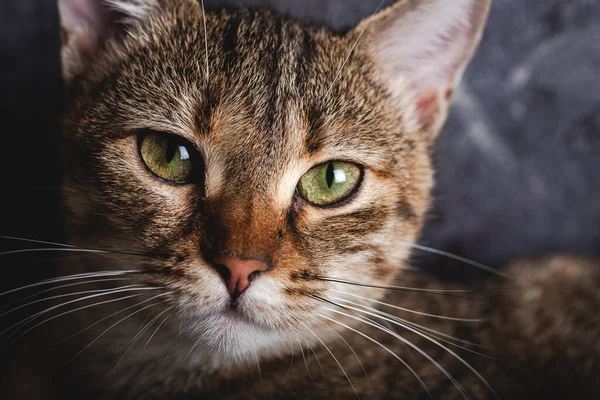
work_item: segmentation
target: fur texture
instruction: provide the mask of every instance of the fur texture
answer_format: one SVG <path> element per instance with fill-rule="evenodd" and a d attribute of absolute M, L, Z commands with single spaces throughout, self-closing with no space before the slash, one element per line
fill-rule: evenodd
<path fill-rule="evenodd" d="M 141 23 L 129 22 L 124 37 L 118 28 L 81 64 L 64 63 L 71 99 L 66 119 L 67 165 L 65 198 L 68 231 L 73 244 L 143 252 L 144 257 L 110 261 L 111 268 L 126 268 L 135 263 L 152 272 L 139 277 L 142 284 L 166 286 L 167 293 L 148 316 L 172 315 L 144 352 L 123 359 L 140 318 L 128 320 L 95 343 L 99 351 L 83 355 L 59 375 L 68 381 L 77 376 L 84 391 L 99 396 L 132 397 L 221 396 L 242 397 L 326 397 L 346 398 L 354 392 L 344 379 L 346 372 L 356 383 L 355 390 L 372 398 L 425 396 L 424 385 L 438 397 L 452 398 L 462 393 L 432 361 L 440 362 L 476 398 L 490 398 L 492 391 L 469 367 L 420 336 L 412 326 L 401 343 L 382 332 L 364 331 L 401 355 L 416 352 L 415 371 L 391 369 L 387 363 L 400 361 L 376 348 L 365 365 L 376 388 L 364 382 L 354 365 L 341 375 L 325 360 L 330 387 L 316 383 L 307 391 L 302 362 L 292 363 L 292 378 L 281 380 L 281 363 L 269 361 L 295 352 L 292 345 L 318 346 L 321 358 L 330 351 L 319 346 L 322 341 L 341 351 L 330 318 L 350 327 L 359 326 L 351 314 L 341 318 L 339 309 L 317 298 L 338 302 L 336 293 L 384 300 L 385 291 L 322 281 L 324 277 L 434 289 L 435 282 L 400 270 L 423 222 L 433 178 L 428 152 L 443 121 L 452 89 L 479 37 L 486 7 L 461 13 L 475 17 L 457 59 L 439 73 L 416 79 L 405 65 L 379 51 L 382 37 L 389 41 L 390 30 L 377 30 L 392 14 L 410 24 L 411 9 L 423 12 L 425 6 L 442 7 L 442 2 L 402 2 L 353 31 L 342 37 L 262 11 L 223 12 L 207 14 L 209 72 L 204 67 L 203 15 L 197 3 L 168 1 L 162 8 L 121 9 Z M 188 139 L 203 155 L 207 180 L 202 185 L 172 186 L 157 181 L 145 171 L 136 151 L 135 133 L 143 129 L 172 132 Z M 294 196 L 295 183 L 309 167 L 340 156 L 365 166 L 364 182 L 352 200 L 335 209 L 313 209 Z M 276 268 L 258 278 L 239 301 L 240 320 L 223 314 L 230 300 L 210 261 L 220 253 L 267 258 Z M 485 299 L 499 323 L 471 329 L 456 321 L 438 326 L 442 333 L 480 340 L 488 350 L 500 348 L 512 340 L 503 337 L 502 317 L 513 301 L 542 308 L 530 288 L 514 296 L 500 286 L 500 295 Z M 426 299 L 426 312 L 475 319 L 489 311 L 471 300 L 442 297 Z M 530 395 L 529 387 L 520 385 L 509 371 L 476 358 L 477 367 L 509 394 Z M 592 276 L 593 265 L 584 261 L 559 258 L 549 275 L 580 269 Z M 63 273 L 100 270 L 107 262 L 86 258 L 66 266 Z M 388 295 L 386 302 L 418 308 L 424 294 Z M 529 274 L 518 282 L 539 284 L 541 293 L 548 293 L 555 276 L 537 281 Z M 508 331 L 516 344 L 531 343 L 531 332 L 519 333 L 518 324 Z M 62 57 L 74 57 L 86 45 L 68 39 Z M 266 383 L 258 384 L 250 368 L 264 359 Z M 403 94 L 389 83 L 390 70 L 396 70 L 408 90 Z M 66 354 L 103 330 L 91 329 L 82 340 L 68 343 Z M 97 320 L 100 313 L 91 312 L 75 321 L 84 328 Z M 594 285 L 584 287 L 586 308 L 595 303 Z M 556 339 L 561 344 L 588 330 L 575 329 Z M 350 52 L 364 28 L 366 39 Z M 118 376 L 106 372 L 116 360 Z M 573 279 L 573 295 L 582 281 Z M 590 371 L 579 376 L 588 384 Z M 172 350 L 164 344 L 176 337 Z M 314 320 L 323 314 L 322 324 Z"/>

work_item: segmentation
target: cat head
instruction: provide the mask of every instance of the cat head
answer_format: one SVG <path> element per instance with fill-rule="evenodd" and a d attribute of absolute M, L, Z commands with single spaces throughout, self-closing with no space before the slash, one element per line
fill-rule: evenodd
<path fill-rule="evenodd" d="M 129 262 L 86 259 L 85 270 L 142 268 L 149 273 L 138 276 L 148 284 L 163 286 L 170 294 L 164 297 L 201 351 L 211 352 L 217 360 L 255 361 L 256 357 L 286 352 L 298 337 L 313 344 L 332 335 L 326 301 L 342 292 L 379 300 L 385 291 L 339 281 L 386 285 L 400 277 L 412 243 L 420 231 L 433 179 L 429 150 L 445 119 L 452 93 L 480 38 L 489 7 L 488 0 L 401 0 L 342 36 L 259 10 L 205 12 L 196 0 L 59 0 L 62 28 L 62 64 L 69 97 L 65 121 L 65 185 L 66 223 L 71 242 L 79 245 L 133 251 L 145 254 Z"/>

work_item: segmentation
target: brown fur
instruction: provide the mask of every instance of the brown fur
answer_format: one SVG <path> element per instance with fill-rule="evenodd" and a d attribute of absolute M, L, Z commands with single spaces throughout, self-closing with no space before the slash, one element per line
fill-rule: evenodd
<path fill-rule="evenodd" d="M 110 259 L 84 255 L 78 263 L 64 263 L 61 274 L 103 270 L 142 268 L 149 272 L 132 277 L 137 283 L 165 288 L 144 297 L 168 291 L 153 307 L 119 324 L 71 362 L 65 362 L 110 326 L 109 322 L 93 327 L 52 352 L 56 397 L 73 392 L 99 398 L 351 398 L 355 392 L 362 398 L 427 398 L 418 376 L 436 399 L 462 398 L 460 390 L 424 354 L 437 361 L 474 398 L 493 398 L 493 393 L 470 368 L 443 348 L 407 328 L 393 327 L 406 341 L 352 319 L 351 303 L 339 308 L 337 289 L 420 312 L 457 318 L 485 319 L 479 322 L 447 320 L 377 307 L 430 329 L 474 343 L 463 346 L 496 357 L 492 359 L 443 344 L 461 355 L 505 398 L 533 398 L 549 391 L 548 380 L 559 379 L 564 392 L 594 390 L 600 352 L 594 340 L 600 331 L 597 319 L 587 319 L 600 302 L 597 294 L 599 266 L 585 260 L 558 258 L 510 266 L 516 280 L 493 279 L 484 287 L 470 287 L 470 293 L 432 293 L 353 286 L 322 279 L 338 279 L 426 289 L 462 289 L 405 268 L 405 261 L 423 223 L 433 179 L 429 150 L 444 120 L 455 77 L 449 77 L 439 91 L 400 94 L 393 86 L 378 46 L 393 22 L 418 8 L 418 1 L 402 1 L 342 37 L 262 10 L 203 12 L 196 1 L 165 0 L 141 23 L 134 22 L 91 59 L 70 58 L 69 38 L 65 37 L 64 64 L 70 99 L 65 119 L 65 215 L 70 241 L 78 246 L 142 252 L 143 256 L 121 254 Z M 202 155 L 207 175 L 185 186 L 166 184 L 149 175 L 137 153 L 136 133 L 148 129 L 184 136 Z M 364 165 L 365 179 L 353 197 L 339 207 L 314 208 L 294 194 L 297 179 L 312 166 L 334 158 Z M 260 259 L 270 266 L 243 296 L 239 306 L 251 323 L 226 322 L 222 314 L 230 300 L 211 260 L 221 254 Z M 67 316 L 28 345 L 31 352 L 90 325 L 125 306 L 135 307 L 140 298 Z M 472 23 L 460 62 L 464 64 L 475 48 L 490 4 L 481 0 L 470 15 Z M 119 361 L 147 317 L 152 318 L 162 312 L 166 320 L 150 341 Z M 414 369 L 414 374 L 387 350 L 318 314 L 334 319 L 379 341 Z M 365 374 L 355 356 L 337 334 L 343 335 L 360 357 Z M 203 61 L 208 44 L 209 76 Z M 148 340 L 160 318 L 140 340 Z M 343 367 L 356 389 L 352 388 L 339 365 Z M 352 49 L 364 27 L 366 35 Z M 203 16 L 209 36 L 204 40 Z"/>

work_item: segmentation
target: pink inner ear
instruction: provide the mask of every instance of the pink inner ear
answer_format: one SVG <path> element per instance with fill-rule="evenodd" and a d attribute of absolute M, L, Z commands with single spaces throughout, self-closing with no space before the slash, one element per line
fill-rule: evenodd
<path fill-rule="evenodd" d="M 489 0 L 419 0 L 419 1 L 398 1 L 379 16 L 374 17 L 368 31 L 368 40 L 381 66 L 382 77 L 390 82 L 388 87 L 397 104 L 412 103 L 420 123 L 425 125 L 440 121 L 448 106 L 452 91 L 459 82 L 462 74 L 480 38 L 489 7 Z"/>
<path fill-rule="evenodd" d="M 94 59 L 106 40 L 116 35 L 118 14 L 111 11 L 105 0 L 58 0 L 61 25 L 61 38 L 63 49 L 63 74 L 68 80 L 71 75 L 80 74 Z"/>
<path fill-rule="evenodd" d="M 417 104 L 417 111 L 419 115 L 419 119 L 422 124 L 425 125 L 432 121 L 435 117 L 440 111 L 439 96 L 438 89 L 432 87 L 424 91 L 419 93 L 416 104 Z"/>
<path fill-rule="evenodd" d="M 96 42 L 101 42 L 111 35 L 115 33 L 115 25 L 112 19 L 112 14 L 104 0 L 59 0 L 61 23 L 61 27 L 68 37 L 74 34 L 78 34 L 83 33 L 89 36 L 93 36 Z"/>

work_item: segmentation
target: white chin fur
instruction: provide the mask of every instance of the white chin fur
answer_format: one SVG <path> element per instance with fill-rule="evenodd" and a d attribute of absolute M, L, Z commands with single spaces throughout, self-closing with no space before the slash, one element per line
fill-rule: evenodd
<path fill-rule="evenodd" d="M 212 369 L 226 369 L 241 365 L 253 365 L 262 360 L 283 355 L 291 350 L 293 337 L 270 329 L 261 327 L 238 316 L 234 317 L 226 314 L 208 316 L 196 325 L 189 328 L 191 333 L 198 338 L 194 348 L 189 357 L 193 364 L 199 363 Z"/>

